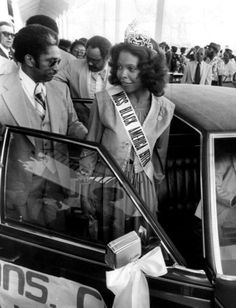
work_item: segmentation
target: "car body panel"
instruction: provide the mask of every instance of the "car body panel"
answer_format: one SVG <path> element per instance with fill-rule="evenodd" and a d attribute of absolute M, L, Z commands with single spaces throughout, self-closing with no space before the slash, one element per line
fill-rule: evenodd
<path fill-rule="evenodd" d="M 231 88 L 207 86 L 207 85 L 174 84 L 173 84 L 170 84 L 165 90 L 165 96 L 175 104 L 175 113 L 198 129 L 203 132 L 218 132 L 235 131 L 235 120 L 236 115 L 235 104 L 235 89 Z"/>

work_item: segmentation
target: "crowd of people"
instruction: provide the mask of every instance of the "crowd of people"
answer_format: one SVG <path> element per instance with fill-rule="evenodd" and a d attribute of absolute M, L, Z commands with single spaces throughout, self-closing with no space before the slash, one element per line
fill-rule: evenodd
<path fill-rule="evenodd" d="M 230 48 L 221 49 L 220 44 L 212 42 L 208 45 L 203 47 L 197 45 L 189 49 L 182 47 L 171 46 L 171 49 L 165 41 L 159 44 L 166 56 L 167 65 L 171 76 L 176 75 L 179 81 L 183 83 L 197 84 L 214 85 L 230 87 L 236 87 L 236 58 Z M 198 74 L 197 65 L 200 70 L 200 79 L 199 81 Z M 196 74 L 196 80 L 195 81 L 195 73 Z M 169 80 L 173 81 L 173 78 Z"/>
<path fill-rule="evenodd" d="M 174 104 L 164 97 L 164 89 L 169 79 L 168 73 L 183 73 L 181 82 L 186 83 L 216 85 L 220 86 L 232 83 L 235 70 L 234 58 L 230 50 L 225 50 L 220 57 L 220 45 L 211 42 L 206 48 L 196 46 L 187 52 L 183 47 L 178 55 L 178 47 L 172 46 L 170 51 L 166 43 L 157 44 L 155 40 L 138 30 L 135 24 L 130 25 L 125 32 L 124 41 L 114 45 L 105 37 L 96 35 L 88 39 L 81 38 L 72 43 L 64 39 L 59 40 L 59 32 L 56 22 L 50 17 L 43 15 L 35 15 L 28 19 L 25 26 L 15 34 L 14 25 L 8 22 L 0 22 L 0 125 L 22 126 L 62 134 L 100 143 L 109 151 L 148 206 L 155 217 L 158 211 L 158 188 L 164 177 L 165 164 L 169 135 L 170 124 L 174 113 Z M 32 208 L 44 209 L 41 197 L 40 205 L 34 199 L 38 200 L 48 183 L 36 176 L 29 179 L 23 170 L 18 170 L 16 178 L 13 174 L 11 180 L 16 185 L 27 180 L 27 195 L 25 207 L 17 206 L 17 200 L 13 201 L 21 217 L 36 220 L 41 218 L 40 210 L 32 212 Z M 86 160 L 81 169 L 82 174 L 91 175 L 96 168 L 107 169 L 99 162 Z M 75 111 L 72 98 L 86 98 L 93 99 L 93 103 Z M 26 149 L 29 145 L 27 138 L 22 138 L 21 146 Z M 124 199 L 123 207 L 128 209 L 123 212 L 128 212 L 129 202 Z M 41 152 L 47 151 L 43 144 L 39 144 Z M 103 170 L 103 174 L 109 174 L 110 170 Z M 16 164 L 14 172 L 21 167 Z M 30 159 L 24 155 L 21 160 Z M 16 153 L 21 150 L 16 147 Z"/>
<path fill-rule="evenodd" d="M 169 82 L 177 82 L 197 84 L 214 85 L 230 87 L 236 87 L 236 56 L 234 56 L 232 49 L 228 48 L 222 49 L 219 44 L 212 42 L 208 45 L 203 47 L 197 45 L 191 48 L 172 46 L 170 47 L 166 42 L 162 42 L 159 44 L 153 39 L 151 39 L 154 49 L 158 50 L 159 49 L 164 52 L 166 59 L 166 63 L 169 73 Z M 79 59 L 86 57 L 87 42 L 87 38 L 81 38 L 72 42 L 63 38 L 59 42 L 59 47 L 70 53 Z M 200 74 L 200 78 L 197 76 L 195 81 L 195 73 Z M 172 77 L 176 75 L 176 79 Z"/>

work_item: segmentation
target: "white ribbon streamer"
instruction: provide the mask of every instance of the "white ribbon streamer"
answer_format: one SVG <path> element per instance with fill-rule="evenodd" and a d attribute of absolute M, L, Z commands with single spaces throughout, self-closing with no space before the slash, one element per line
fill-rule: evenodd
<path fill-rule="evenodd" d="M 156 277 L 164 275 L 167 273 L 167 269 L 165 263 L 160 247 L 157 247 L 151 251 L 138 260 L 127 264 L 127 265 L 120 268 L 112 271 L 106 272 L 106 280 L 107 288 L 111 290 L 115 295 L 114 303 L 113 304 L 113 308 L 146 308 L 150 307 L 149 289 L 145 274 L 149 276 Z"/>

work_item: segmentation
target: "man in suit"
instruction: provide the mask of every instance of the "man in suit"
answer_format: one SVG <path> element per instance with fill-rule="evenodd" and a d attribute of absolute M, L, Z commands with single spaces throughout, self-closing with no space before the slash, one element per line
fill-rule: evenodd
<path fill-rule="evenodd" d="M 219 54 L 221 47 L 220 45 L 213 42 L 212 42 L 207 46 L 206 47 L 206 57 L 205 62 L 209 64 L 211 66 L 212 70 L 212 85 L 217 86 L 222 86 L 223 77 L 224 71 L 224 63 Z"/>
<path fill-rule="evenodd" d="M 212 74 L 211 70 L 211 66 L 204 62 L 205 51 L 204 48 L 199 48 L 195 53 L 195 59 L 196 60 L 187 62 L 181 82 L 182 83 L 196 84 L 211 85 Z"/>
<path fill-rule="evenodd" d="M 16 71 L 18 67 L 17 68 L 17 64 L 13 60 L 13 53 L 12 46 L 14 37 L 14 35 L 15 37 L 13 24 L 9 22 L 3 21 L 4 22 L 0 22 L 0 75 L 5 74 Z"/>
<path fill-rule="evenodd" d="M 48 28 L 40 25 L 31 25 L 21 29 L 16 35 L 14 40 L 15 58 L 20 65 L 19 72 L 0 76 L 0 122 L 2 126 L 6 125 L 21 126 L 48 132 L 58 133 L 82 139 L 86 136 L 87 130 L 79 120 L 75 112 L 70 96 L 68 87 L 52 80 L 53 76 L 57 73 L 60 60 L 60 52 L 58 46 L 58 37 L 56 33 Z M 57 143 L 44 139 L 34 138 L 20 135 L 11 141 L 11 148 L 8 159 L 7 181 L 6 185 L 7 189 L 7 210 L 12 218 L 35 222 L 43 226 L 52 225 L 57 215 L 57 209 L 53 205 L 44 202 L 46 197 L 55 195 L 54 199 L 58 200 L 64 196 L 60 185 L 55 184 L 63 181 L 66 174 L 62 174 L 54 165 L 47 165 L 49 157 L 52 161 L 59 150 L 66 157 L 67 148 L 59 149 Z M 35 163 L 32 170 L 37 169 L 40 164 L 46 166 L 39 172 L 27 170 L 28 163 Z M 46 170 L 52 173 L 54 180 L 50 181 L 42 175 Z M 41 91 L 37 92 L 40 86 Z"/>
<path fill-rule="evenodd" d="M 109 85 L 108 78 L 109 73 L 108 62 L 109 57 L 110 53 L 111 43 L 105 37 L 99 36 L 94 36 L 88 40 L 86 46 L 86 59 L 77 59 L 71 62 L 56 74 L 54 78 L 55 79 L 62 82 L 67 84 L 69 86 L 72 99 L 73 98 L 88 98 L 93 99 L 95 93 L 103 90 Z M 84 119 L 83 123 L 87 126 L 88 122 L 89 112 L 89 105 L 81 105 L 81 113 L 83 113 Z"/>
<path fill-rule="evenodd" d="M 10 60 L 13 59 L 13 53 L 12 48 L 13 40 L 15 35 L 14 32 L 14 28 L 12 24 L 9 22 L 3 21 L 1 22 L 0 23 L 0 56 Z"/>

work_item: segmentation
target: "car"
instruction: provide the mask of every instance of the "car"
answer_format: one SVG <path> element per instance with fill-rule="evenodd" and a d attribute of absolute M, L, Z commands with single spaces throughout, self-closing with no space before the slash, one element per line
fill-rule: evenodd
<path fill-rule="evenodd" d="M 160 246 L 167 270 L 167 274 L 157 277 L 146 276 L 150 293 L 150 307 L 234 307 L 236 300 L 235 288 L 236 284 L 236 227 L 232 218 L 234 213 L 228 212 L 223 224 L 219 224 L 216 178 L 217 153 L 222 147 L 234 154 L 236 131 L 236 110 L 235 89 L 200 85 L 168 84 L 164 95 L 175 104 L 175 112 L 171 125 L 166 167 L 165 178 L 161 184 L 157 184 L 159 200 L 157 220 L 153 217 L 144 201 L 140 197 L 129 182 L 117 164 L 104 147 L 97 143 L 70 138 L 66 136 L 20 127 L 6 126 L 3 136 L 1 151 L 0 194 L 0 260 L 14 269 L 23 268 L 28 271 L 65 279 L 85 285 L 98 290 L 108 307 L 112 306 L 114 295 L 106 286 L 106 272 L 112 270 L 106 262 L 107 248 L 112 241 L 134 230 L 141 237 L 142 256 Z M 22 295 L 33 301 L 41 300 L 43 291 L 48 294 L 49 290 L 38 282 L 21 274 L 24 284 L 21 289 Z M 43 182 L 48 192 L 43 197 L 38 196 L 38 201 L 29 208 L 25 205 L 30 196 L 28 181 L 31 176 Z M 93 157 L 107 169 L 104 174 L 104 168 L 96 167 L 93 174 L 88 175 L 82 171 L 87 159 Z M 48 153 L 34 151 L 34 142 L 53 145 Z M 32 145 L 30 153 L 24 153 L 20 146 L 22 138 L 27 138 Z M 126 198 L 131 211 L 119 207 L 120 198 Z M 34 214 L 33 207 L 43 212 L 39 219 Z M 0 283 L 0 290 L 9 291 L 8 284 Z M 13 279 L 6 270 L 1 280 Z M 39 288 L 40 294 L 34 289 L 30 293 L 26 291 L 29 286 Z M 25 172 L 24 181 L 20 180 L 18 169 Z M 44 302 L 50 307 L 54 307 L 44 296 Z M 28 156 L 28 161 L 21 158 Z M 136 213 L 135 218 L 130 212 Z"/>

